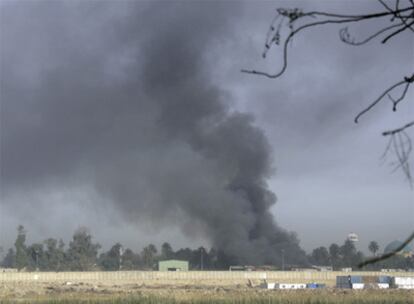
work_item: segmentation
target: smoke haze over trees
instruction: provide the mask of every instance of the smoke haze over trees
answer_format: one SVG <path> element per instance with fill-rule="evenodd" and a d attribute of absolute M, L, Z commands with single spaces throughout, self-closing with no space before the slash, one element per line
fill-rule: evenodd
<path fill-rule="evenodd" d="M 45 188 L 53 184 L 72 185 L 85 180 L 101 199 L 111 201 L 131 222 L 147 216 L 162 226 L 174 221 L 179 222 L 183 232 L 207 238 L 213 246 L 247 264 L 280 263 L 280 252 L 283 247 L 290 262 L 304 263 L 305 256 L 295 235 L 277 226 L 269 210 L 277 199 L 266 183 L 272 172 L 271 148 L 267 140 L 250 115 L 230 110 L 231 97 L 213 83 L 206 68 L 209 62 L 204 51 L 209 43 L 214 43 L 227 29 L 229 4 L 220 4 L 220 10 L 209 13 L 213 5 L 204 2 L 190 8 L 184 3 L 155 3 L 127 2 L 116 6 L 124 18 L 95 23 L 109 4 L 96 2 L 73 4 L 69 2 L 39 3 L 6 3 L 4 10 L 13 12 L 2 17 L 8 25 L 3 31 L 2 81 L 2 130 L 1 177 L 4 197 L 13 194 L 14 189 L 21 187 Z M 126 51 L 125 64 L 117 72 L 112 65 Z M 32 45 L 30 54 L 13 52 L 26 44 Z M 70 244 L 71 257 L 77 254 L 76 242 L 89 241 L 75 239 Z M 75 269 L 89 268 L 88 254 Z M 28 42 L 16 38 L 24 34 L 31 37 Z M 97 248 L 87 248 L 92 257 Z M 151 260 L 150 249 L 145 259 Z M 18 261 L 23 258 L 17 251 Z"/>

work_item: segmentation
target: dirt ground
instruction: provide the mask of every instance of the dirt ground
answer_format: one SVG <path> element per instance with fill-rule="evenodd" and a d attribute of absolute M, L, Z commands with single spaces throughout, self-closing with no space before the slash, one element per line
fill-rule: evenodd
<path fill-rule="evenodd" d="M 239 293 L 248 291 L 258 293 L 268 291 L 258 286 L 254 287 L 248 287 L 248 283 L 244 286 L 239 284 L 232 286 L 224 286 L 202 285 L 198 286 L 193 284 L 189 285 L 182 284 L 178 285 L 158 284 L 147 285 L 144 283 L 139 284 L 129 283 L 116 284 L 102 283 L 74 282 L 55 283 L 47 282 L 9 282 L 7 283 L 0 283 L 0 299 L 26 298 L 39 296 L 50 295 L 88 294 L 91 295 L 118 295 L 149 296 L 153 295 L 163 297 L 169 297 L 173 295 L 179 297 L 194 294 L 202 295 Z"/>

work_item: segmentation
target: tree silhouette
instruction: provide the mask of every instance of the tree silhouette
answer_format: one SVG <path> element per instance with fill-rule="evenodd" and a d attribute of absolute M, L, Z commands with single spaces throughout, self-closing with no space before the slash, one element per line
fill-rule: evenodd
<path fill-rule="evenodd" d="M 161 247 L 161 258 L 164 259 L 172 259 L 174 256 L 174 252 L 171 246 L 168 242 L 164 242 Z"/>
<path fill-rule="evenodd" d="M 152 269 L 156 260 L 157 249 L 155 245 L 154 244 L 150 244 L 144 248 L 143 249 L 141 255 L 145 266 Z"/>
<path fill-rule="evenodd" d="M 101 246 L 97 243 L 92 243 L 92 237 L 87 228 L 80 228 L 74 233 L 72 241 L 70 242 L 67 254 L 69 266 L 70 269 L 80 271 L 92 270 L 95 266 L 98 251 Z"/>
<path fill-rule="evenodd" d="M 368 248 L 371 253 L 375 256 L 377 251 L 379 250 L 379 246 L 377 242 L 375 241 L 371 241 L 369 244 Z"/>
<path fill-rule="evenodd" d="M 19 224 L 18 229 L 18 234 L 15 243 L 15 247 L 16 251 L 15 256 L 15 264 L 17 269 L 23 269 L 23 268 L 28 266 L 28 261 L 27 248 L 25 243 L 26 239 L 26 232 L 23 226 Z"/>

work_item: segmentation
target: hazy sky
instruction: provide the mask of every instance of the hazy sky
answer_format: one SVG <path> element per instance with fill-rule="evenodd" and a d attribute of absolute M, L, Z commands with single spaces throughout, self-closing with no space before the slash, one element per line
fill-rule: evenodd
<path fill-rule="evenodd" d="M 223 231 L 208 228 L 209 209 L 217 210 L 212 219 L 229 223 L 229 230 L 235 231 L 242 224 L 251 225 L 251 218 L 244 218 L 246 205 L 236 212 L 238 201 L 222 187 L 235 176 L 232 160 L 236 159 L 238 172 L 253 172 L 252 183 L 259 186 L 266 197 L 268 189 L 278 197 L 275 205 L 263 197 L 264 207 L 269 207 L 278 225 L 297 234 L 305 250 L 335 242 L 341 243 L 349 232 L 356 232 L 360 238 L 359 248 L 365 250 L 369 241 L 376 240 L 383 246 L 394 239 L 403 239 L 414 226 L 414 193 L 399 171 L 392 173 L 392 156 L 384 162 L 380 159 L 387 142 L 381 135 L 382 130 L 395 128 L 413 119 L 414 103 L 403 102 L 396 113 L 391 111 L 391 104 L 385 101 L 354 125 L 353 117 L 392 84 L 411 73 L 414 62 L 414 40 L 412 32 L 407 31 L 383 45 L 377 40 L 357 48 L 343 43 L 338 36 L 339 26 L 310 29 L 297 36 L 289 48 L 289 66 L 282 78 L 273 80 L 240 73 L 241 67 L 276 71 L 281 65 L 281 52 L 276 47 L 264 61 L 261 56 L 266 32 L 277 7 L 298 7 L 309 10 L 355 13 L 383 10 L 376 2 L 353 1 L 259 2 L 154 2 L 124 1 L 89 2 L 4 1 L 0 3 L 1 67 L 1 173 L 0 244 L 7 248 L 14 242 L 17 224 L 25 224 L 30 242 L 50 237 L 62 237 L 67 241 L 78 226 L 87 226 L 105 249 L 117 241 L 136 250 L 150 242 L 169 241 L 174 247 L 208 245 Z M 349 31 L 357 37 L 364 37 L 382 24 L 369 23 L 351 25 Z M 411 88 L 405 100 L 412 101 L 414 96 Z M 204 135 L 204 124 L 212 131 Z"/>

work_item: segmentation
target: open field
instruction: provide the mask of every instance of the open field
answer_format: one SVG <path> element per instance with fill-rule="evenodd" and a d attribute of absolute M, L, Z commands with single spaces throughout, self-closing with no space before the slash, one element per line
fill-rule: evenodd
<path fill-rule="evenodd" d="M 139 303 L 146 304 L 159 303 L 163 304 L 182 303 L 206 304 L 255 303 L 289 303 L 294 304 L 311 303 L 341 303 L 346 304 L 367 303 L 414 303 L 414 292 L 405 290 L 362 290 L 358 291 L 330 289 L 324 290 L 304 290 L 288 291 L 268 290 L 257 288 L 243 288 L 204 287 L 198 288 L 194 286 L 178 287 L 171 286 L 159 287 L 147 287 L 138 285 L 118 286 L 120 285 L 106 286 L 85 284 L 80 286 L 69 287 L 52 284 L 47 284 L 43 286 L 19 286 L 18 290 L 2 296 L 1 303 L 82 303 Z"/>
<path fill-rule="evenodd" d="M 5 303 L 161 303 L 218 303 L 299 303 L 367 303 L 414 303 L 414 291 L 400 290 L 366 290 L 358 291 L 334 289 L 335 277 L 347 273 L 335 272 L 209 272 L 134 272 L 104 272 L 62 273 L 0 273 L 0 302 Z M 264 289 L 259 286 L 264 280 L 278 282 L 326 282 L 330 287 L 325 290 L 303 290 L 291 291 L 269 290 Z M 404 276 L 404 272 L 392 275 Z M 373 275 L 379 273 L 369 273 Z"/>
<path fill-rule="evenodd" d="M 319 290 L 300 290 L 292 291 L 268 290 L 255 287 L 236 286 L 232 287 L 206 286 L 199 287 L 195 286 L 146 286 L 135 284 L 122 285 L 80 284 L 67 285 L 48 283 L 37 283 L 33 284 L 26 284 L 2 285 L 1 294 L 1 303 L 103 303 L 158 303 L 162 304 L 179 303 L 210 304 L 245 303 L 281 303 L 302 304 L 323 303 L 350 304 L 363 303 L 367 304 L 374 303 L 414 303 L 414 292 L 405 290 L 362 290 L 358 291 L 333 289 Z"/>

